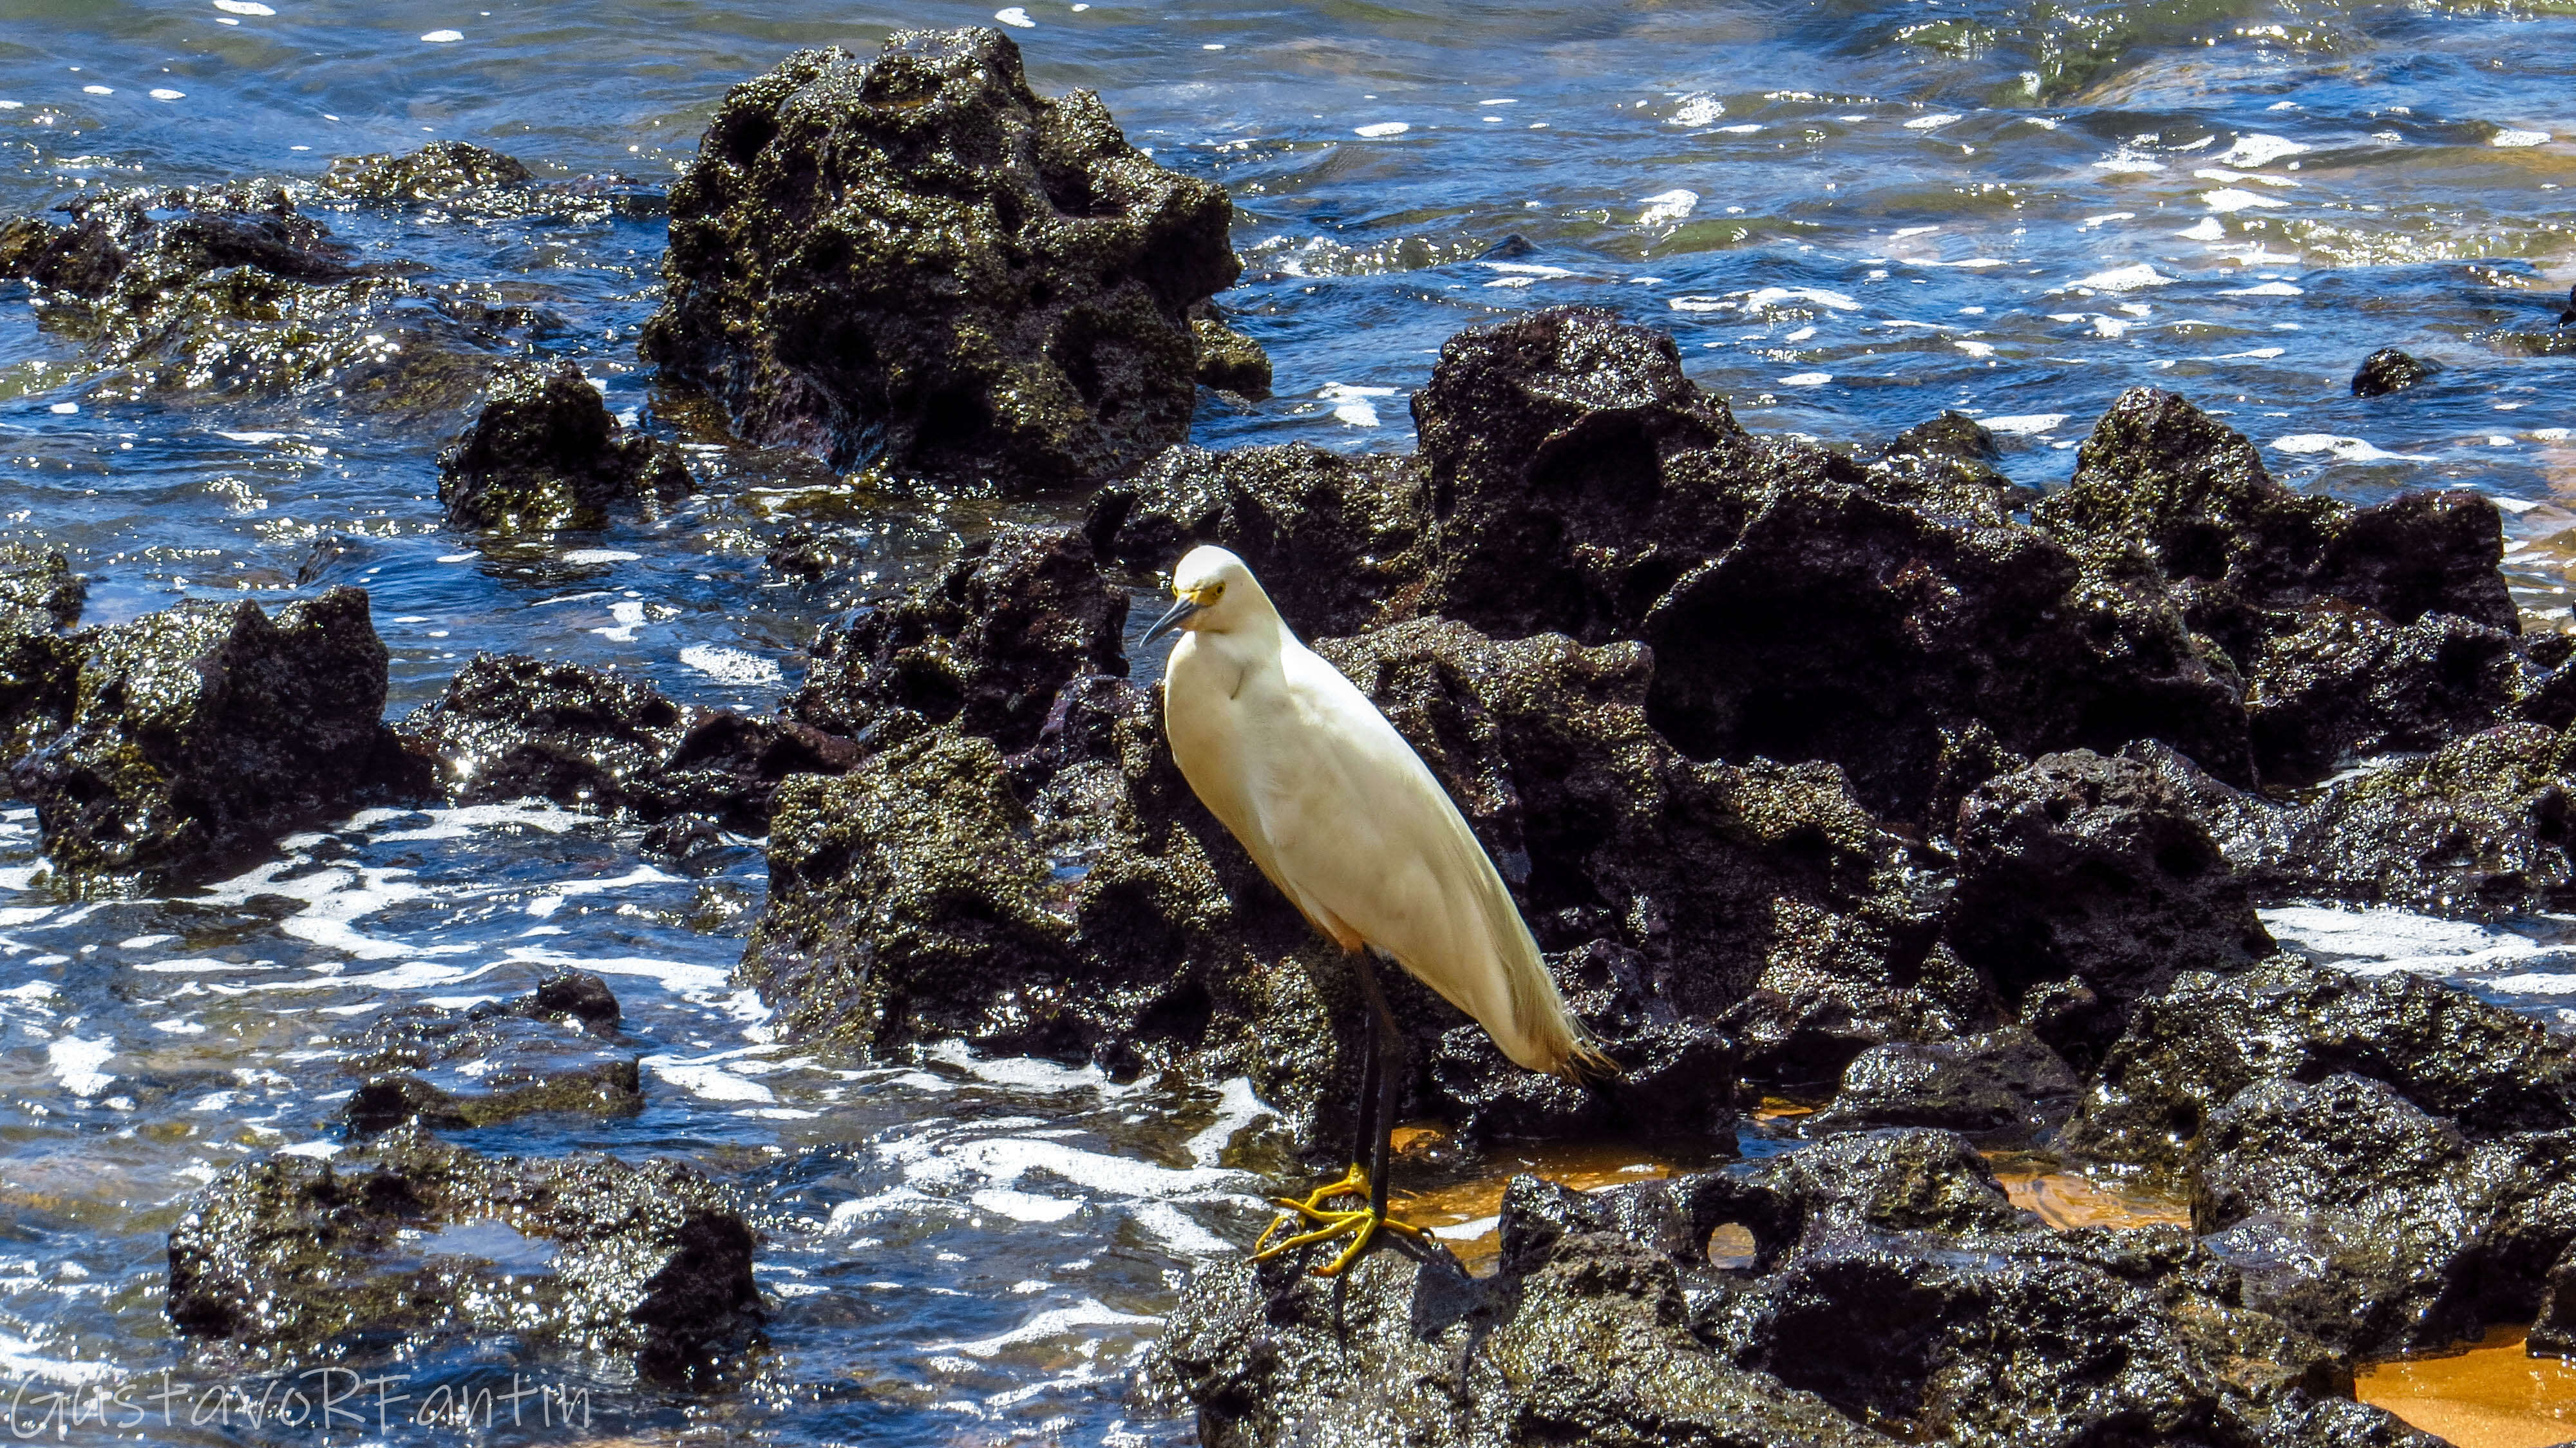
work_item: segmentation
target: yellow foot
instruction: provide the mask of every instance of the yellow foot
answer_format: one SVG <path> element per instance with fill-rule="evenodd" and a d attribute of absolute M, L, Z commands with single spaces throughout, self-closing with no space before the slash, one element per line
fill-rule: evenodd
<path fill-rule="evenodd" d="M 1370 1184 L 1365 1169 L 1354 1164 L 1341 1179 L 1320 1186 L 1303 1199 L 1276 1198 L 1273 1203 L 1287 1214 L 1275 1219 L 1259 1241 L 1251 1260 L 1268 1260 L 1296 1248 L 1349 1236 L 1349 1243 L 1327 1264 L 1316 1269 L 1316 1276 L 1338 1276 L 1365 1251 L 1380 1228 L 1419 1238 L 1422 1230 L 1378 1213 L 1370 1204 Z M 1271 1242 L 1271 1238 L 1283 1228 L 1299 1222 L 1312 1224 L 1312 1229 Z M 1328 1208 L 1325 1202 L 1355 1196 L 1361 1205 L 1347 1209 Z"/>

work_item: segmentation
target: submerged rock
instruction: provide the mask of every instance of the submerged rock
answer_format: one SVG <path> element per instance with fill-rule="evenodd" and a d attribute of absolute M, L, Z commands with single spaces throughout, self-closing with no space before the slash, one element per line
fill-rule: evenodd
<path fill-rule="evenodd" d="M 540 318 L 533 308 L 486 303 L 480 287 L 465 291 L 424 281 L 409 263 L 363 262 L 275 184 L 250 183 L 220 187 L 114 192 L 83 197 L 62 208 L 64 223 L 28 216 L 0 223 L 0 272 L 36 285 L 39 323 L 82 344 L 105 373 L 93 392 L 108 399 L 279 398 L 302 392 L 327 394 L 334 408 L 427 415 L 459 407 L 478 389 L 496 354 L 522 346 Z"/>
<path fill-rule="evenodd" d="M 2237 1273 L 2177 1229 L 2050 1231 L 2011 1207 L 1983 1162 L 1954 1135 L 1916 1131 L 1836 1139 L 1738 1176 L 1721 1173 L 1583 1195 L 1523 1177 L 1505 1194 L 1497 1275 L 1472 1280 L 1443 1255 L 1372 1254 L 1344 1286 L 1306 1276 L 1297 1254 L 1270 1264 L 1225 1261 L 1193 1278 L 1159 1348 L 1157 1374 L 1198 1411 L 1201 1439 L 1216 1448 L 1302 1443 L 1866 1444 L 2099 1445 L 2152 1442 L 2430 1445 L 2382 1412 L 2337 1399 L 2349 1383 L 2314 1339 L 2234 1300 Z M 1711 1230 L 1729 1222 L 1749 1229 L 1757 1250 L 1749 1268 L 1719 1267 L 1705 1253 Z"/>
<path fill-rule="evenodd" d="M 1419 580 L 1419 547 L 1427 522 L 1421 464 L 1413 457 L 1341 454 L 1302 443 L 1213 452 L 1187 445 L 1160 454 L 1130 481 L 1103 487 L 1094 497 L 1084 530 L 1099 558 L 1139 571 L 1167 571 L 1193 546 L 1212 543 L 1236 552 L 1254 572 L 1293 631 L 1306 638 L 1355 634 L 1403 608 Z"/>
<path fill-rule="evenodd" d="M 437 787 L 458 804 L 500 802 L 532 795 L 662 826 L 692 820 L 753 836 L 765 831 L 773 795 L 784 780 L 799 773 L 838 773 L 856 754 L 851 743 L 804 724 L 681 705 L 648 684 L 615 671 L 518 655 L 479 654 L 452 678 L 444 694 L 397 725 L 405 750 L 432 763 Z"/>
<path fill-rule="evenodd" d="M 12 787 L 36 805 L 46 853 L 62 873 L 97 886 L 160 889 L 202 880 L 256 857 L 280 835 L 347 814 L 364 792 L 400 778 L 399 753 L 381 722 L 389 656 L 371 627 L 366 593 L 340 586 L 269 615 L 248 600 L 227 604 L 193 600 L 136 621 L 83 633 L 74 707 L 67 726 L 10 767 Z"/>
<path fill-rule="evenodd" d="M 816 452 L 842 471 L 873 464 L 890 473 L 1017 490 L 1102 481 L 1185 439 L 1204 349 L 1191 312 L 1240 273 L 1227 239 L 1232 209 L 1221 187 L 1166 170 L 1129 145 L 1092 92 L 1047 99 L 1028 89 L 1016 45 L 992 29 L 896 32 L 870 61 L 836 49 L 802 51 L 726 96 L 689 173 L 673 187 L 665 304 L 644 330 L 643 351 L 668 380 L 710 393 L 746 440 Z"/>
<path fill-rule="evenodd" d="M 814 645 L 815 662 L 802 688 L 781 706 L 787 718 L 878 746 L 951 721 L 1016 753 L 1034 742 L 1060 689 L 1078 675 L 1126 673 L 1122 644 L 1127 595 L 1101 578 L 1084 534 L 1005 526 L 969 545 L 937 580 L 865 612 L 845 628 L 824 630 Z"/>
<path fill-rule="evenodd" d="M 528 1160 L 484 1156 L 436 1142 L 414 1126 L 393 1131 L 359 1155 L 329 1162 L 278 1153 L 230 1168 L 190 1200 L 170 1239 L 167 1312 L 181 1334 L 290 1364 L 329 1355 L 384 1358 L 444 1339 L 505 1336 L 541 1349 L 614 1354 L 650 1381 L 686 1381 L 757 1341 L 763 1318 L 751 1270 L 755 1238 L 730 1194 L 681 1163 L 582 1157 Z"/>
<path fill-rule="evenodd" d="M 693 484 L 676 446 L 627 432 L 608 412 L 599 392 L 572 362 L 507 364 L 495 374 L 474 422 L 439 458 L 440 496 L 452 525 L 500 529 L 537 530 L 603 527 L 611 505 L 634 497 L 670 502 L 688 493 Z"/>
<path fill-rule="evenodd" d="M 80 644 L 68 631 L 78 623 L 87 589 L 62 552 L 11 542 L 0 543 L 0 751 L 13 760 L 67 723 L 75 703 Z"/>
<path fill-rule="evenodd" d="M 348 1060 L 348 1068 L 366 1077 L 341 1113 L 353 1136 L 374 1135 L 410 1120 L 432 1128 L 481 1127 L 537 1113 L 565 1112 L 596 1116 L 632 1115 L 644 1107 L 638 1055 L 617 1045 L 621 1010 L 613 993 L 597 974 L 569 971 L 550 977 L 527 995 L 459 1010 L 423 1005 L 399 1007 L 370 1022 Z"/>
<path fill-rule="evenodd" d="M 528 168 L 512 156 L 467 142 L 434 141 L 409 154 L 381 153 L 335 158 L 315 188 L 325 196 L 382 204 L 440 201 L 523 186 L 533 178 Z"/>
<path fill-rule="evenodd" d="M 2358 397 L 2376 397 L 2408 389 L 2428 380 L 2441 370 L 2438 365 L 2417 358 L 2396 348 L 2383 348 L 2369 356 L 2360 366 L 2351 381 L 2351 393 Z"/>

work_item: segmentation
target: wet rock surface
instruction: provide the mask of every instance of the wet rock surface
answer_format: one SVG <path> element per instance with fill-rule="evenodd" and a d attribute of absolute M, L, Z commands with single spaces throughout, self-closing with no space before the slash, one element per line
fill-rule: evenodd
<path fill-rule="evenodd" d="M 1351 635 L 1373 625 L 1386 613 L 1402 613 L 1418 584 L 1419 549 L 1427 523 L 1420 464 L 1415 458 L 1334 453 L 1305 443 L 1214 452 L 1184 445 L 1160 454 L 1128 481 L 1112 484 L 1095 494 L 1084 530 L 1100 560 L 1142 572 L 1166 572 L 1194 545 L 1216 544 L 1243 556 L 1293 630 L 1304 638 Z"/>
<path fill-rule="evenodd" d="M 2161 990 L 2179 970 L 2239 969 L 2273 952 L 2244 881 L 2219 849 L 2188 797 L 2139 760 L 2079 752 L 2044 756 L 2022 770 L 1990 780 L 1969 795 L 1957 813 L 1959 882 L 1943 937 L 1955 952 L 1989 979 L 2017 1017 L 2071 1061 L 2088 1067 L 2123 1027 L 2138 1001 Z"/>
<path fill-rule="evenodd" d="M 2523 909 L 2556 907 L 2576 889 L 2576 865 L 2571 865 L 2566 745 L 2563 735 L 2542 725 L 2521 722 L 2452 741 L 2432 754 L 2337 780 L 2305 800 L 2280 805 L 2214 781 L 2168 749 L 2139 745 L 2136 751 L 2192 794 L 2215 839 L 2261 901 L 2323 899 L 2491 919 Z"/>
<path fill-rule="evenodd" d="M 898 31 L 872 60 L 836 49 L 803 51 L 729 94 L 701 143 L 698 164 L 673 188 L 665 304 L 645 330 L 644 351 L 668 380 L 711 394 L 746 440 L 813 451 L 842 471 L 874 464 L 890 474 L 1014 490 L 1103 481 L 1185 437 L 1206 347 L 1190 313 L 1241 271 L 1226 238 L 1232 210 L 1222 187 L 1169 172 L 1129 145 L 1095 94 L 1042 98 L 1027 86 L 1017 46 L 994 30 Z M 1228 333 L 1216 347 L 1218 376 L 1249 383 L 1248 341 Z"/>
<path fill-rule="evenodd" d="M 80 646 L 68 631 L 78 624 L 87 590 L 62 552 L 0 542 L 0 748 L 12 760 L 68 722 L 76 696 Z"/>
<path fill-rule="evenodd" d="M 2283 956 L 2231 977 L 2191 973 L 2142 1008 L 2107 1058 L 2063 1142 L 2070 1151 L 2176 1174 L 2191 1187 L 2195 1228 L 2245 1273 L 2247 1298 L 2346 1354 L 2387 1353 L 2475 1337 L 2486 1324 L 2529 1322 L 2540 1309 L 2548 1271 L 2576 1235 L 2576 1194 L 2557 1165 L 2576 1138 L 2576 1048 L 2530 1019 L 2440 984 L 2400 975 L 2361 979 Z"/>
<path fill-rule="evenodd" d="M 473 423 L 439 458 L 439 496 L 455 526 L 535 531 L 603 526 L 613 505 L 632 498 L 668 502 L 688 494 L 693 482 L 676 446 L 628 432 L 608 412 L 597 390 L 572 362 L 507 364 L 495 373 Z"/>
<path fill-rule="evenodd" d="M 1158 1371 L 1195 1410 L 1210 1445 L 1405 1442 L 2126 1444 L 2132 1442 L 2429 1445 L 2389 1416 L 2338 1398 L 2349 1384 L 2314 1338 L 2236 1300 L 2237 1271 L 2179 1230 L 2051 1232 L 2011 1207 L 1981 1159 L 1949 1133 L 1912 1131 L 1839 1138 L 1741 1175 L 1718 1173 L 1582 1195 L 1524 1176 L 1505 1195 L 1499 1271 L 1473 1280 L 1445 1258 L 1376 1253 L 1341 1291 L 1290 1261 L 1209 1267 L 1190 1284 L 1161 1344 Z M 1750 1268 L 1725 1269 L 1705 1255 L 1710 1231 L 1729 1222 L 1749 1229 L 1757 1248 Z"/>
<path fill-rule="evenodd" d="M 781 706 L 786 718 L 837 734 L 884 744 L 951 721 L 967 732 L 993 738 L 1007 753 L 1027 749 L 1045 726 L 1060 690 L 1078 675 L 1125 675 L 1122 637 L 1128 597 L 1100 576 L 1090 542 L 1082 533 L 1003 527 L 969 546 L 937 581 L 867 610 L 849 625 L 819 635 L 805 685 Z"/>
<path fill-rule="evenodd" d="M 231 1168 L 191 1199 L 170 1240 L 169 1320 L 186 1338 L 261 1360 L 299 1362 L 323 1355 L 376 1360 L 447 1337 L 503 1333 L 555 1351 L 606 1353 L 629 1361 L 648 1380 L 687 1381 L 756 1342 L 763 1318 L 751 1271 L 755 1237 L 730 1195 L 687 1166 L 661 1159 L 637 1164 L 597 1157 L 522 1160 L 488 1157 L 437 1142 L 413 1125 L 390 1132 L 358 1155 L 328 1162 L 279 1153 Z"/>
<path fill-rule="evenodd" d="M 774 793 L 790 775 L 836 773 L 856 755 L 852 743 L 803 723 L 682 705 L 641 681 L 610 670 L 515 655 L 478 655 L 454 676 L 442 697 L 403 719 L 397 728 L 405 751 L 427 763 L 436 787 L 457 804 L 500 802 L 531 796 L 645 821 L 657 828 L 651 839 L 676 847 L 688 841 L 693 825 L 755 835 L 765 830 Z"/>
<path fill-rule="evenodd" d="M 84 632 L 69 722 L 10 767 L 11 786 L 35 804 L 47 854 L 59 872 L 91 889 L 156 888 L 202 881 L 264 852 L 279 835 L 346 815 L 369 792 L 400 787 L 405 771 L 381 718 L 387 687 L 387 653 L 370 624 L 367 594 L 342 586 L 268 614 L 253 603 L 190 602 L 128 623 Z"/>
<path fill-rule="evenodd" d="M 2438 365 L 2417 358 L 2396 348 L 2384 348 L 2367 357 L 2357 370 L 2351 382 L 2351 392 L 2358 397 L 2376 397 L 2408 389 L 2429 380 L 2441 370 Z"/>

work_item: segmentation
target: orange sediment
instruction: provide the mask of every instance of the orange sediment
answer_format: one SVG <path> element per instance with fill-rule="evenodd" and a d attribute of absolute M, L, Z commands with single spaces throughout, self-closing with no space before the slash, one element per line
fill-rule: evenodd
<path fill-rule="evenodd" d="M 2105 1182 L 2068 1172 L 2048 1170 L 2036 1162 L 2019 1162 L 2006 1158 L 1995 1162 L 1997 1179 L 2014 1205 L 2037 1214 L 2050 1226 L 2061 1230 L 2097 1226 L 2132 1228 L 2160 1225 L 2191 1225 L 2189 1204 L 2162 1193 L 2115 1182 Z"/>
<path fill-rule="evenodd" d="M 2463 1448 L 2543 1448 L 2576 1439 L 2576 1368 L 2558 1359 L 2526 1356 L 2524 1328 L 2496 1328 L 2464 1352 L 2404 1359 L 2363 1366 L 2355 1373 L 2356 1397 Z"/>

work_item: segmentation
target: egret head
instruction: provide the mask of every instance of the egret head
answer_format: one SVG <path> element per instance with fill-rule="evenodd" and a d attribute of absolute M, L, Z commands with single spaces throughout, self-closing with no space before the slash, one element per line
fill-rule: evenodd
<path fill-rule="evenodd" d="M 1267 599 L 1242 560 L 1230 551 L 1212 546 L 1199 546 L 1183 557 L 1173 572 L 1174 604 L 1143 636 L 1146 643 L 1176 629 L 1197 632 L 1223 633 L 1270 612 Z"/>

